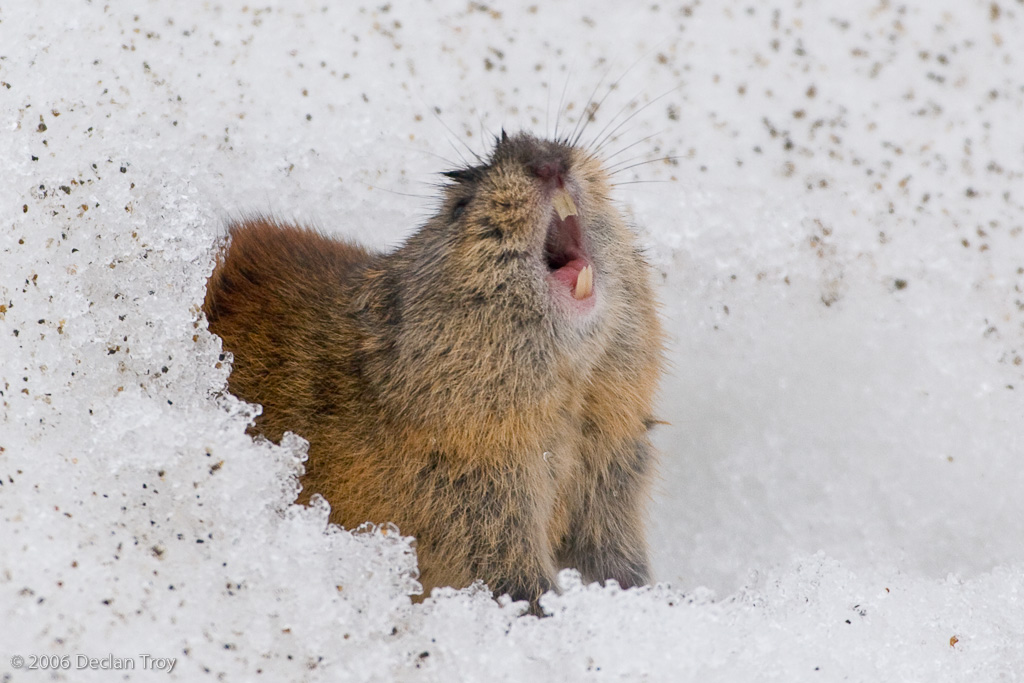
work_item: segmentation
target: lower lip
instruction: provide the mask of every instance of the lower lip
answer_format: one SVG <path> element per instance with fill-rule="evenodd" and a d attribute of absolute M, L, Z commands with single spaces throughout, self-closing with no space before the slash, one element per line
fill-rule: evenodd
<path fill-rule="evenodd" d="M 590 311 L 595 305 L 598 284 L 595 272 L 594 288 L 590 295 L 582 299 L 577 299 L 574 294 L 577 279 L 581 270 L 588 265 L 593 265 L 585 259 L 575 259 L 561 268 L 548 274 L 549 285 L 553 298 L 565 302 L 561 305 L 569 306 L 571 310 L 582 312 Z"/>

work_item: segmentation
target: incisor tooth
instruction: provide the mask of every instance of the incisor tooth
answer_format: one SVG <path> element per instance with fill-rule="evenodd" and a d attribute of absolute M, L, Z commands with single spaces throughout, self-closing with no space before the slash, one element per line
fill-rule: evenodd
<path fill-rule="evenodd" d="M 589 297 L 593 291 L 593 269 L 591 265 L 587 265 L 578 273 L 577 280 L 573 293 L 574 298 L 580 300 Z"/>
<path fill-rule="evenodd" d="M 558 189 L 555 193 L 553 199 L 553 205 L 558 215 L 560 220 L 564 220 L 566 217 L 578 215 L 573 199 L 567 190 L 563 187 Z"/>

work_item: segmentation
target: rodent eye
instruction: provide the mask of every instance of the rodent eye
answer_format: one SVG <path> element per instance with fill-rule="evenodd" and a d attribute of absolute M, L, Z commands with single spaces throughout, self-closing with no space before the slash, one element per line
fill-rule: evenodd
<path fill-rule="evenodd" d="M 452 212 L 452 219 L 457 220 L 463 213 L 465 209 L 469 202 L 469 198 L 463 198 L 458 201 L 454 208 Z"/>

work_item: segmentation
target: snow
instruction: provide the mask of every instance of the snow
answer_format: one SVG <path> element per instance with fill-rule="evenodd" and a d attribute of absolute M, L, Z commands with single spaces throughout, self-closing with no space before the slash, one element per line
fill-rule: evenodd
<path fill-rule="evenodd" d="M 540 3 L 512 8 L 440 1 L 420 4 L 48 2 L 0 7 L 0 541 L 0 680 L 593 681 L 607 680 L 966 681 L 1024 679 L 1024 468 L 1020 464 L 1024 377 L 1024 43 L 1024 6 L 1011 0 L 818 3 Z M 521 605 L 497 604 L 484 589 L 442 590 L 415 606 L 415 557 L 406 537 L 389 525 L 350 532 L 327 525 L 327 505 L 292 506 L 306 444 L 294 437 L 277 446 L 245 435 L 254 410 L 224 392 L 229 368 L 198 309 L 226 219 L 263 210 L 385 248 L 395 245 L 432 212 L 439 172 L 485 150 L 501 126 L 547 134 L 573 126 L 591 94 L 606 100 L 583 136 L 593 144 L 608 125 L 619 202 L 638 230 L 656 269 L 670 341 L 657 438 L 663 460 L 649 527 L 658 585 L 634 590 L 582 585 L 572 572 L 562 573 L 562 594 L 544 597 L 548 618 L 520 617 Z M 14 669 L 12 656 L 69 655 L 71 670 Z M 134 670 L 77 669 L 77 656 L 129 658 Z M 144 670 L 143 654 L 176 659 L 172 672 Z"/>

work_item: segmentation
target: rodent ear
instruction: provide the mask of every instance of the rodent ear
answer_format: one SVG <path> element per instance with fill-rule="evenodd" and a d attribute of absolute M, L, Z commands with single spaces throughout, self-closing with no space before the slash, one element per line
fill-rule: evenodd
<path fill-rule="evenodd" d="M 501 131 L 501 142 L 503 143 L 508 141 L 508 136 L 504 128 L 502 128 Z"/>
<path fill-rule="evenodd" d="M 443 175 L 460 183 L 474 182 L 483 178 L 485 174 L 484 167 L 470 167 L 449 171 L 442 172 Z"/>

